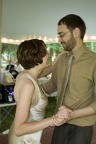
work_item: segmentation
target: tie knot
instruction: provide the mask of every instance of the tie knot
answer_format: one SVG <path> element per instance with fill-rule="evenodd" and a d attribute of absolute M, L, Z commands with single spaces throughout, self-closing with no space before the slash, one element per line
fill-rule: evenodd
<path fill-rule="evenodd" d="M 73 55 L 73 52 L 71 51 L 70 50 L 67 54 L 68 56 Z"/>
<path fill-rule="evenodd" d="M 68 59 L 72 59 L 73 58 L 73 54 L 74 53 L 70 52 L 68 54 Z"/>

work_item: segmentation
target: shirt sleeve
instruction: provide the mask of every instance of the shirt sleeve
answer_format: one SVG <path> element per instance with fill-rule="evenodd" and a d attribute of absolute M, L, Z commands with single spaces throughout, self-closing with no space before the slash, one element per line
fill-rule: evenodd
<path fill-rule="evenodd" d="M 95 66 L 95 71 L 93 76 L 94 84 L 94 99 L 92 103 L 90 105 L 94 110 L 96 113 L 96 68 Z"/>
<path fill-rule="evenodd" d="M 50 94 L 57 91 L 57 69 L 56 71 L 57 67 L 57 61 L 56 64 L 53 66 L 51 79 L 47 82 L 43 84 L 44 89 L 46 93 Z"/>

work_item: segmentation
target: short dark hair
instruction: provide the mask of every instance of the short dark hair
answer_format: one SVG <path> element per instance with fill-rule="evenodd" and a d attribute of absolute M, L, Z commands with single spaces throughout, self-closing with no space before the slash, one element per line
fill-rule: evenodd
<path fill-rule="evenodd" d="M 71 29 L 71 31 L 75 29 L 76 27 L 80 29 L 81 35 L 81 39 L 83 39 L 86 31 L 86 27 L 85 23 L 81 17 L 77 15 L 73 14 L 68 14 L 70 15 L 67 15 L 59 20 L 58 25 L 65 24 L 70 31 Z"/>
<path fill-rule="evenodd" d="M 17 52 L 17 58 L 18 62 L 22 65 L 24 69 L 29 69 L 34 67 L 42 63 L 43 61 L 43 57 L 46 56 L 47 52 L 46 45 L 42 40 L 35 39 L 31 39 L 33 40 L 26 40 L 19 45 Z"/>

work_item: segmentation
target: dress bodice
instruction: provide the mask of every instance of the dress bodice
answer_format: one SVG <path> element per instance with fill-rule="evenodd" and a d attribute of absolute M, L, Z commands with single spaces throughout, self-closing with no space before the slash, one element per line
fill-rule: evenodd
<path fill-rule="evenodd" d="M 33 97 L 31 104 L 30 111 L 30 115 L 28 119 L 28 121 L 38 121 L 44 118 L 45 109 L 48 101 L 47 97 L 41 92 L 39 87 L 37 83 L 30 75 L 25 73 L 25 74 L 20 75 L 17 80 L 23 78 L 27 78 L 31 80 L 35 86 L 35 97 Z"/>

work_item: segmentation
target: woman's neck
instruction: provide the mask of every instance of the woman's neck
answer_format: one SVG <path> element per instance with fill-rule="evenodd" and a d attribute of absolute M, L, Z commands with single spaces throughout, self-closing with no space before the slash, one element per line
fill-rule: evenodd
<path fill-rule="evenodd" d="M 28 73 L 32 78 L 35 78 L 33 79 L 37 81 L 39 73 L 38 74 L 38 70 L 35 69 L 37 68 L 33 68 L 29 70 L 24 70 L 24 73 Z"/>

